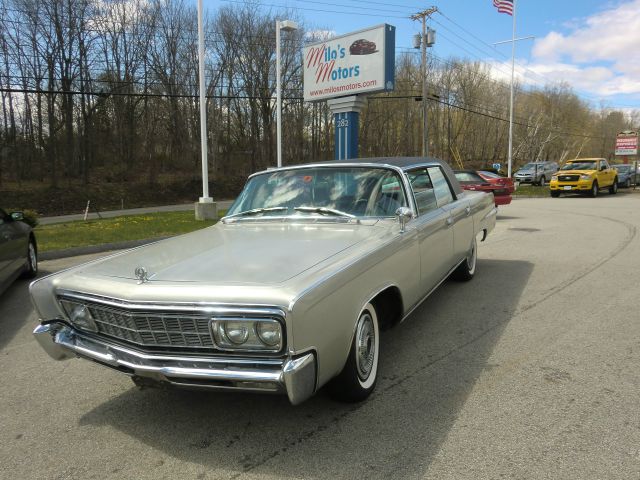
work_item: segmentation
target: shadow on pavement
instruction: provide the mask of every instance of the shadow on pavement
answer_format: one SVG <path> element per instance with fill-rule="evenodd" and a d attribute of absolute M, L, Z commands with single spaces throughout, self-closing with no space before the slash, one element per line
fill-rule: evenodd
<path fill-rule="evenodd" d="M 299 407 L 292 407 L 284 397 L 237 394 L 207 393 L 172 390 L 140 390 L 133 388 L 81 416 L 80 424 L 116 429 L 171 457 L 228 472 L 231 479 L 249 472 L 273 475 L 279 478 L 422 478 L 446 438 L 475 383 L 484 370 L 492 368 L 490 357 L 506 326 L 513 317 L 534 265 L 521 261 L 479 260 L 476 278 L 468 283 L 446 282 L 401 325 L 383 334 L 380 377 L 375 393 L 365 402 L 353 405 L 334 402 L 322 391 Z"/>

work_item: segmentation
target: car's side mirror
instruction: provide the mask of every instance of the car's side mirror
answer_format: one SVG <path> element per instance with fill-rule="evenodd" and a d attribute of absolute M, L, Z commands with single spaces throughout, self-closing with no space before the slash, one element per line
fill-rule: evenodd
<path fill-rule="evenodd" d="M 395 213 L 398 219 L 400 226 L 400 233 L 404 233 L 407 222 L 413 218 L 413 212 L 407 207 L 399 207 Z"/>
<path fill-rule="evenodd" d="M 24 220 L 24 214 L 21 212 L 12 212 L 10 215 L 13 220 L 16 221 L 20 221 Z"/>

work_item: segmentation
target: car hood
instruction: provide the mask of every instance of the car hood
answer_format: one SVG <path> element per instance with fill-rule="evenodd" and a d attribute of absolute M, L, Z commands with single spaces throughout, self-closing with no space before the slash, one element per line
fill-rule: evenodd
<path fill-rule="evenodd" d="M 260 223 L 240 222 L 226 225 L 221 223 L 215 226 L 129 251 L 100 262 L 78 267 L 73 273 L 77 277 L 124 279 L 138 281 L 135 273 L 136 267 L 144 267 L 148 276 L 148 283 L 173 282 L 205 283 L 211 285 L 254 285 L 267 286 L 281 284 L 372 237 L 380 228 L 375 221 L 368 224 Z"/>

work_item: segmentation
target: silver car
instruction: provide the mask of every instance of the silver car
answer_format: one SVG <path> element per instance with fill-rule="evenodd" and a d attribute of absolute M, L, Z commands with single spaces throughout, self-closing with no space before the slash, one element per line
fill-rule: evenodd
<path fill-rule="evenodd" d="M 553 174 L 557 172 L 559 168 L 557 162 L 533 162 L 526 164 L 517 171 L 514 175 L 514 181 L 520 183 L 527 183 L 536 184 L 541 186 L 545 186 Z"/>
<path fill-rule="evenodd" d="M 495 225 L 496 211 L 490 194 L 463 192 L 448 165 L 435 159 L 383 158 L 311 164 L 270 170 L 252 175 L 225 218 L 212 227 L 100 259 L 33 282 L 30 290 L 41 322 L 34 333 L 41 345 L 56 361 L 79 356 L 127 374 L 139 385 L 166 384 L 181 387 L 285 393 L 294 405 L 306 400 L 325 384 L 340 399 L 359 402 L 373 391 L 378 377 L 380 330 L 400 323 L 447 277 L 470 281 L 476 270 L 477 238 L 484 239 Z"/>
<path fill-rule="evenodd" d="M 24 217 L 22 212 L 13 212 L 9 214 L 0 208 L 0 293 L 6 289 L 13 281 L 21 275 L 27 277 L 36 277 L 38 269 L 36 239 L 31 227 L 23 221 Z"/>

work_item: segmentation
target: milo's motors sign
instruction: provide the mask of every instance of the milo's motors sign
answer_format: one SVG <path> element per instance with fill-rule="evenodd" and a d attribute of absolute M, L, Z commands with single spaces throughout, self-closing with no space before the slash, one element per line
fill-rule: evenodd
<path fill-rule="evenodd" d="M 303 49 L 304 89 L 304 101 L 315 101 L 344 96 L 393 90 L 395 69 L 395 27 L 387 24 L 377 26 L 340 36 L 324 41 L 308 45 Z"/>

